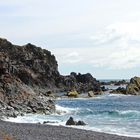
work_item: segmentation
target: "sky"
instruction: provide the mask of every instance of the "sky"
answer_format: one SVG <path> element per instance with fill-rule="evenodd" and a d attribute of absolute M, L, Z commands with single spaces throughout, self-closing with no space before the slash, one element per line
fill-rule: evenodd
<path fill-rule="evenodd" d="M 83 73 L 90 73 L 98 79 L 128 79 L 134 76 L 140 76 L 140 0 L 26 0 L 22 1 L 16 0 L 0 0 L 0 37 L 5 38 L 12 42 L 14 44 L 24 45 L 30 42 L 31 43 L 51 51 L 55 55 L 58 62 L 59 68 L 60 73 L 66 75 L 73 71 Z"/>

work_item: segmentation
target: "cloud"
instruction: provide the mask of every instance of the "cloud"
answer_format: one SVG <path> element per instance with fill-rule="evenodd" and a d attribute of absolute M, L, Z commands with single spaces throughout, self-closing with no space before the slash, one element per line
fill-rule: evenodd
<path fill-rule="evenodd" d="M 92 42 L 93 40 L 93 45 L 92 47 L 84 48 L 60 48 L 53 51 L 56 55 L 60 64 L 64 64 L 68 63 L 72 64 L 73 63 L 79 65 L 92 65 L 93 67 L 97 67 L 99 68 L 104 67 L 108 69 L 130 69 L 135 68 L 140 66 L 140 29 L 139 25 L 140 22 L 134 22 L 130 23 L 118 23 L 107 26 L 103 32 L 98 33 L 95 37 L 95 35 L 91 37 Z"/>
<path fill-rule="evenodd" d="M 64 60 L 63 58 L 63 63 L 72 63 L 70 64 L 78 63 L 83 60 L 81 59 L 78 52 L 72 52 L 67 54 L 66 54 L 63 56 Z"/>
<path fill-rule="evenodd" d="M 134 68 L 138 66 L 140 66 L 140 47 L 138 46 L 135 46 L 131 47 L 124 48 L 116 47 L 103 47 L 99 48 L 95 47 L 91 48 L 61 48 L 53 50 L 52 51 L 56 56 L 60 65 L 68 64 L 73 65 L 71 64 L 84 65 L 91 65 L 94 67 L 104 67 L 108 69 L 127 69 Z M 75 51 L 79 52 L 77 56 L 73 56 L 71 55 L 71 51 L 75 52 Z"/>
<path fill-rule="evenodd" d="M 91 37 L 92 41 L 93 40 L 94 45 L 103 45 L 107 44 L 116 43 L 118 41 L 119 41 L 121 46 L 124 45 L 121 43 L 129 43 L 133 42 L 134 44 L 134 40 L 136 42 L 140 42 L 140 29 L 139 24 L 140 26 L 140 21 L 136 21 L 138 22 L 120 22 L 113 24 L 112 24 L 108 26 L 102 31 L 97 33 L 96 35 L 92 36 Z"/>

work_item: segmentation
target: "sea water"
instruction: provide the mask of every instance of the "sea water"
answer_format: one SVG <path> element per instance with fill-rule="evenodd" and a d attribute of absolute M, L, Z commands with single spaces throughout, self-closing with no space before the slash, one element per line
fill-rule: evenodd
<path fill-rule="evenodd" d="M 72 127 L 77 127 L 81 129 L 84 129 L 108 133 L 121 135 L 135 137 L 140 137 L 140 96 L 128 96 L 117 94 L 104 94 L 93 98 L 83 99 L 59 99 L 55 101 L 56 103 L 56 108 L 57 112 L 55 114 L 49 115 L 35 115 L 31 114 L 21 117 L 13 118 L 9 118 L 8 121 L 27 123 L 38 123 L 38 122 L 42 123 L 45 121 L 49 121 L 49 124 L 56 125 L 64 125 L 64 127 L 67 120 L 68 120 L 70 116 L 74 118 L 75 121 L 81 120 L 83 121 L 88 125 L 84 126 L 74 126 Z"/>

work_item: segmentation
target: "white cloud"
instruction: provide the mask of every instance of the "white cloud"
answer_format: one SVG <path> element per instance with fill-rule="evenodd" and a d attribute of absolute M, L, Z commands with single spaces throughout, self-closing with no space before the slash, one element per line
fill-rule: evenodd
<path fill-rule="evenodd" d="M 89 64 L 95 67 L 105 67 L 109 69 L 126 69 L 133 68 L 139 66 L 140 66 L 140 47 L 138 46 L 132 47 L 123 48 L 117 47 L 105 47 L 97 48 L 99 47 L 87 48 L 61 48 L 53 50 L 52 51 L 56 56 L 58 60 L 59 64 L 63 65 L 64 64 L 70 64 L 85 65 Z M 71 56 L 71 51 L 76 51 L 80 54 L 77 56 Z"/>
<path fill-rule="evenodd" d="M 91 38 L 93 41 L 93 47 L 83 48 L 60 48 L 53 51 L 56 55 L 58 59 L 59 63 L 63 64 L 68 63 L 76 63 L 80 65 L 82 64 L 85 65 L 87 64 L 92 65 L 95 67 L 105 67 L 109 69 L 127 69 L 134 68 L 140 66 L 140 29 L 139 25 L 140 22 L 134 22 L 130 23 L 119 23 L 108 26 L 104 31 Z"/>
<path fill-rule="evenodd" d="M 82 62 L 82 60 L 77 52 L 71 52 L 69 53 L 64 55 L 63 58 L 63 63 L 71 63 L 71 64 L 75 63 L 79 63 L 81 60 Z"/>
<path fill-rule="evenodd" d="M 129 36 L 130 38 L 130 39 L 134 40 L 132 39 L 136 40 L 140 40 L 140 21 L 135 21 L 137 22 L 121 22 L 114 24 L 111 25 L 107 27 L 109 30 L 115 29 L 114 30 L 116 33 Z"/>
<path fill-rule="evenodd" d="M 79 47 L 74 48 L 70 47 L 66 48 L 54 48 L 53 53 L 57 56 L 59 63 L 64 64 L 81 64 L 85 65 L 87 64 L 92 65 L 95 67 L 106 67 L 110 69 L 125 69 L 132 68 L 136 67 L 140 65 L 140 21 L 137 21 L 140 15 L 139 8 L 140 2 L 137 0 L 134 1 L 130 0 L 119 1 L 117 0 L 112 2 L 109 0 L 109 5 L 106 1 L 104 2 L 90 0 L 86 2 L 81 0 L 73 1 L 75 0 L 70 1 L 60 0 L 61 1 L 53 0 L 54 1 L 44 0 L 40 1 L 26 0 L 22 1 L 16 0 L 5 0 L 0 3 L 1 8 L 0 11 L 1 21 L 0 25 L 1 35 L 12 40 L 22 41 L 31 40 L 31 39 L 44 42 L 44 39 L 48 40 L 49 37 L 56 42 L 59 46 L 63 45 L 63 38 L 58 37 L 62 35 L 66 36 L 68 42 L 68 46 L 71 46 L 71 41 L 73 44 L 73 35 L 69 36 L 67 34 L 73 34 L 77 33 L 88 34 L 88 35 L 94 32 L 96 33 L 90 37 L 90 41 L 86 38 L 87 42 L 93 42 L 88 46 L 92 46 L 86 48 L 86 46 L 80 48 L 80 44 L 84 44 L 84 39 L 78 40 L 80 43 L 76 43 Z M 102 28 L 107 25 L 113 21 L 123 20 L 128 20 L 135 19 L 135 22 L 119 22 L 108 26 L 103 30 L 97 33 L 96 31 Z M 82 39 L 82 36 L 78 37 Z M 127 3 L 127 9 L 126 6 L 126 1 Z M 54 38 L 54 36 L 59 36 Z M 57 40 L 61 40 L 60 42 Z"/>

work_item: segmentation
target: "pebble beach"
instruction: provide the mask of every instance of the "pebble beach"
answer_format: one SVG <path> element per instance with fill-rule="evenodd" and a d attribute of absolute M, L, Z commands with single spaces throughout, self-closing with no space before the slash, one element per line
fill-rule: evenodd
<path fill-rule="evenodd" d="M 90 131 L 78 129 L 73 128 L 69 128 L 61 126 L 55 126 L 38 124 L 34 124 L 16 123 L 10 122 L 0 121 L 0 140 L 140 140 L 140 138 L 125 137 L 123 136 L 114 135 L 102 133 Z"/>

